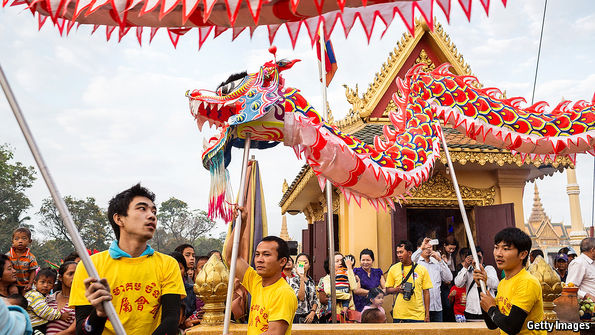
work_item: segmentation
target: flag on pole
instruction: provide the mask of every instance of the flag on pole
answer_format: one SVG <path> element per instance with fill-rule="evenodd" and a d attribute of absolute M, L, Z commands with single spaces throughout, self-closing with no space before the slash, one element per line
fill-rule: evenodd
<path fill-rule="evenodd" d="M 338 68 L 332 44 L 330 40 L 326 40 L 324 49 L 325 51 L 325 57 L 324 61 L 326 73 L 326 86 L 328 87 L 334 76 L 334 75 Z M 320 50 L 320 39 L 316 39 L 316 44 L 318 60 L 322 62 Z"/>

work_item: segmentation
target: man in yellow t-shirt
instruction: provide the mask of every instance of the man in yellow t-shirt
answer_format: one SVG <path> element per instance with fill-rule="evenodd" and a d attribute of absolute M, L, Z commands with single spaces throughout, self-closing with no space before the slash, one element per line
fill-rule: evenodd
<path fill-rule="evenodd" d="M 414 248 L 412 243 L 404 240 L 398 243 L 396 252 L 400 263 L 395 264 L 389 269 L 386 284 L 386 288 L 387 294 L 391 294 L 396 293 L 397 295 L 393 309 L 393 323 L 399 323 L 424 322 L 429 322 L 429 306 L 430 302 L 429 289 L 433 287 L 432 281 L 426 268 L 413 263 L 411 258 Z"/>
<path fill-rule="evenodd" d="M 292 323 L 297 307 L 297 299 L 296 295 L 287 282 L 281 275 L 283 269 L 289 258 L 289 247 L 283 239 L 275 236 L 266 236 L 257 246 L 254 256 L 254 269 L 247 262 L 240 257 L 237 258 L 235 275 L 251 295 L 251 305 L 249 311 L 248 329 L 247 334 L 252 335 L 264 334 L 277 335 L 291 335 Z M 228 263 L 231 258 L 232 243 L 226 243 L 225 257 Z M 244 254 L 241 250 L 247 247 L 241 242 L 238 255 Z M 242 213 L 242 220 L 245 221 L 244 209 L 239 209 Z M 233 241 L 233 232 L 228 238 L 228 242 Z"/>
<path fill-rule="evenodd" d="M 539 281 L 524 268 L 532 243 L 530 237 L 524 232 L 517 228 L 505 228 L 494 236 L 494 255 L 498 268 L 504 271 L 505 277 L 498 285 L 496 299 L 489 294 L 481 293 L 481 307 L 484 313 L 484 318 L 488 328 L 493 329 L 499 328 L 502 334 L 533 334 L 546 335 L 546 330 L 535 330 L 533 326 L 538 325 L 544 320 L 542 289 Z M 475 281 L 487 280 L 486 271 L 481 267 L 473 272 Z"/>
<path fill-rule="evenodd" d="M 152 237 L 156 229 L 157 220 L 154 194 L 138 184 L 122 192 L 109 201 L 108 218 L 113 228 L 117 240 L 112 242 L 109 250 L 90 256 L 102 280 L 90 279 L 81 261 L 76 269 L 71 290 L 69 305 L 75 307 L 77 334 L 115 334 L 111 323 L 107 319 L 102 303 L 111 300 L 128 335 L 154 335 L 177 334 L 182 299 L 185 295 L 185 290 L 177 261 L 171 257 L 154 251 L 147 243 Z"/>

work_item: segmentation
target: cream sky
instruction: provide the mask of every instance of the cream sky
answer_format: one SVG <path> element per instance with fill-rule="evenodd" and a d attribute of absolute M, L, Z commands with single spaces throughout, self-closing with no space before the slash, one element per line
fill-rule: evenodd
<path fill-rule="evenodd" d="M 174 196 L 189 203 L 192 208 L 207 208 L 209 174 L 201 166 L 202 139 L 208 132 L 199 132 L 188 110 L 185 90 L 197 88 L 213 88 L 230 74 L 244 70 L 253 71 L 269 59 L 267 29 L 259 28 L 251 41 L 246 33 L 231 43 L 231 31 L 214 40 L 210 40 L 198 51 L 198 33 L 192 32 L 181 38 L 176 50 L 163 30 L 158 33 L 150 46 L 147 39 L 140 48 L 133 34 L 126 36 L 120 44 L 116 39 L 106 43 L 104 30 L 90 36 L 91 28 L 82 26 L 67 37 L 61 37 L 49 23 L 37 32 L 37 19 L 21 8 L 0 8 L 0 61 L 62 194 L 82 198 L 93 195 L 104 207 L 112 195 L 139 181 L 156 193 L 160 202 Z M 543 6 L 542 0 L 509 0 L 507 9 L 498 1 L 492 1 L 490 16 L 486 16 L 479 3 L 475 1 L 471 22 L 467 22 L 458 4 L 453 6 L 450 26 L 437 8 L 435 14 L 482 83 L 505 90 L 508 96 L 523 96 L 530 100 L 537 53 Z M 587 0 L 570 2 L 549 0 L 535 100 L 544 100 L 555 106 L 562 98 L 591 100 L 595 89 L 595 7 Z M 379 28 L 368 43 L 362 30 L 357 24 L 347 40 L 339 27 L 332 36 L 339 67 L 327 94 L 335 119 L 342 118 L 349 109 L 342 84 L 366 88 L 404 31 L 404 25 L 396 19 L 382 39 Z M 269 224 L 269 233 L 278 235 L 281 221 L 279 203 L 284 178 L 290 183 L 304 163 L 297 160 L 291 149 L 280 145 L 265 151 L 252 151 L 260 163 Z M 303 59 L 285 75 L 287 85 L 300 88 L 307 99 L 316 107 L 322 106 L 315 55 L 304 29 L 294 51 L 282 27 L 275 41 L 279 57 Z M 537 181 L 546 211 L 553 221 L 570 223 L 565 174 L 559 174 Z M 10 143 L 15 149 L 15 158 L 32 166 L 34 162 L 6 101 L 3 96 L 0 100 L 0 143 Z M 593 157 L 580 155 L 576 163 L 584 225 L 591 225 Z M 50 195 L 40 178 L 28 193 L 33 202 L 30 214 L 35 224 L 42 199 Z M 288 217 L 290 235 L 298 240 L 306 224 L 303 215 Z M 230 172 L 234 189 L 238 188 L 241 151 L 234 149 Z M 529 217 L 532 200 L 533 183 L 525 188 L 525 217 Z M 223 230 L 223 222 L 217 228 Z"/>

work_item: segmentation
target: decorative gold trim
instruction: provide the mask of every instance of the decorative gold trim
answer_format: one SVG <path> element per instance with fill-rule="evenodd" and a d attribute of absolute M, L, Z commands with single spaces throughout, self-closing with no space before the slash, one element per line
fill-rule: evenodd
<path fill-rule="evenodd" d="M 281 209 L 281 214 L 285 214 L 288 208 L 293 202 L 305 187 L 308 182 L 309 182 L 310 178 L 315 177 L 311 167 L 308 166 L 306 171 L 301 179 L 293 189 L 290 189 L 291 193 L 284 202 L 283 198 L 280 204 L 282 208 Z"/>
<path fill-rule="evenodd" d="M 424 72 L 429 72 L 433 71 L 436 67 L 436 66 L 429 57 L 425 49 L 422 49 L 419 54 L 418 58 L 416 59 L 414 63 L 418 64 L 422 63 L 426 65 L 422 68 Z"/>
<path fill-rule="evenodd" d="M 509 153 L 496 151 L 490 152 L 485 149 L 479 152 L 477 151 L 472 151 L 468 149 L 456 150 L 450 149 L 451 160 L 465 166 L 468 163 L 476 163 L 482 166 L 488 163 L 493 163 L 503 167 L 505 164 L 516 165 L 520 167 L 525 164 L 540 167 L 544 165 L 550 165 L 557 169 L 562 169 L 568 167 L 574 167 L 574 165 L 568 157 L 560 156 L 553 161 L 546 157 L 545 161 L 538 157 L 532 159 L 527 156 L 524 162 L 520 155 L 513 155 Z M 440 160 L 443 164 L 447 163 L 446 157 L 442 154 Z"/>
<path fill-rule="evenodd" d="M 412 194 L 412 196 L 406 197 L 406 205 L 409 207 L 452 207 L 458 205 L 456 194 L 451 180 L 442 174 L 438 173 L 418 187 Z M 460 184 L 460 190 L 465 206 L 469 207 L 480 206 L 487 206 L 493 204 L 496 191 L 494 186 L 485 189 L 468 187 Z"/>
<path fill-rule="evenodd" d="M 283 180 L 282 189 L 282 194 L 285 194 L 289 188 L 289 186 L 286 179 Z"/>
<path fill-rule="evenodd" d="M 397 74 L 411 54 L 418 43 L 425 34 L 429 34 L 432 41 L 437 45 L 439 50 L 454 69 L 454 73 L 461 75 L 472 75 L 470 66 L 466 63 L 462 55 L 458 51 L 456 46 L 452 43 L 449 35 L 445 31 L 441 24 L 436 21 L 432 32 L 424 21 L 416 19 L 415 35 L 413 36 L 408 32 L 403 34 L 400 41 L 398 41 L 395 48 L 389 54 L 387 61 L 382 64 L 380 71 L 376 73 L 366 92 L 365 91 L 360 99 L 357 84 L 354 90 L 345 85 L 347 101 L 352 105 L 350 113 L 357 113 L 362 118 L 368 118 L 390 85 L 396 78 Z M 431 61 L 426 51 L 422 49 L 416 60 L 416 63 L 423 62 L 429 65 L 424 70 L 430 70 L 435 68 L 435 64 Z"/>

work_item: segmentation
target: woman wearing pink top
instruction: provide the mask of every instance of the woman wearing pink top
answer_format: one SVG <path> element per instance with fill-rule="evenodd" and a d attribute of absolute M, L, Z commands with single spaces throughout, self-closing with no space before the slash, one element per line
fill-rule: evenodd
<path fill-rule="evenodd" d="M 68 304 L 73 278 L 77 263 L 73 262 L 66 262 L 60 266 L 58 273 L 59 274 L 58 279 L 61 285 L 61 290 L 57 291 L 46 298 L 47 303 L 51 307 L 60 310 L 61 313 L 68 311 L 71 317 L 65 321 L 61 320 L 60 319 L 48 322 L 47 326 L 46 335 L 75 335 L 75 311 Z"/>

